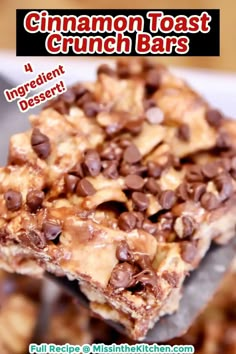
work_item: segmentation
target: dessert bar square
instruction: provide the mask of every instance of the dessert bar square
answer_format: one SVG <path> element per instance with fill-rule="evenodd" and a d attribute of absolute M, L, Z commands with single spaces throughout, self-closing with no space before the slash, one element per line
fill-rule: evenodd
<path fill-rule="evenodd" d="M 119 322 L 125 327 L 128 336 L 140 341 L 161 316 L 172 313 L 178 309 L 184 279 L 200 262 L 213 242 L 225 243 L 235 235 L 236 124 L 210 105 L 184 81 L 174 76 L 166 67 L 143 60 L 119 61 L 115 69 L 103 64 L 98 68 L 96 81 L 76 84 L 55 100 L 49 102 L 39 115 L 30 117 L 32 130 L 12 136 L 10 141 L 8 165 L 0 169 L 0 206 L 1 210 L 0 227 L 0 266 L 13 271 L 39 276 L 46 270 L 56 275 L 78 280 L 81 289 L 90 301 L 91 311 L 99 317 Z"/>

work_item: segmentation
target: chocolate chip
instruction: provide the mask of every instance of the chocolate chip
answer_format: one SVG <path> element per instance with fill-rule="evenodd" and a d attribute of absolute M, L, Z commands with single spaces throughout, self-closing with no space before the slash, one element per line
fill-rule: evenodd
<path fill-rule="evenodd" d="M 89 93 L 87 89 L 88 88 L 86 88 L 81 84 L 77 84 L 73 86 L 72 89 L 76 96 L 76 99 L 78 99 L 85 95 L 87 93 Z"/>
<path fill-rule="evenodd" d="M 145 80 L 146 86 L 148 93 L 152 93 L 156 91 L 160 87 L 161 83 L 161 74 L 158 70 L 154 69 L 150 69 L 152 70 L 148 70 Z"/>
<path fill-rule="evenodd" d="M 119 245 L 117 246 L 116 253 L 116 257 L 119 261 L 123 262 L 128 261 L 132 261 L 133 259 L 132 253 L 127 242 L 125 241 L 121 241 Z"/>
<path fill-rule="evenodd" d="M 169 154 L 168 163 L 166 164 L 170 164 L 169 165 L 174 167 L 176 170 L 180 170 L 182 166 L 181 167 L 181 162 L 179 157 L 172 155 L 174 154 Z"/>
<path fill-rule="evenodd" d="M 114 267 L 114 268 L 111 275 L 109 283 L 112 286 L 115 288 L 127 288 L 133 285 L 134 284 L 133 279 L 133 277 L 135 273 L 135 267 L 126 262 L 118 264 Z"/>
<path fill-rule="evenodd" d="M 47 240 L 54 240 L 61 234 L 62 230 L 61 226 L 60 225 L 55 223 L 56 222 L 49 221 L 45 221 L 43 224 L 42 228 L 44 235 Z"/>
<path fill-rule="evenodd" d="M 77 163 L 69 170 L 68 174 L 76 176 L 82 178 L 84 177 L 84 173 L 81 163 L 77 162 L 79 163 Z"/>
<path fill-rule="evenodd" d="M 204 176 L 208 178 L 209 179 L 211 179 L 217 175 L 219 170 L 219 166 L 218 162 L 213 161 L 215 162 L 210 162 L 202 166 L 201 170 Z"/>
<path fill-rule="evenodd" d="M 176 196 L 181 200 L 179 201 L 184 201 L 184 202 L 188 200 L 189 198 L 188 192 L 188 188 L 187 183 L 183 183 L 185 182 L 182 183 L 177 187 L 176 192 Z"/>
<path fill-rule="evenodd" d="M 223 118 L 222 113 L 215 109 L 208 109 L 206 113 L 206 119 L 209 124 L 210 125 L 216 128 L 217 128 L 221 125 Z"/>
<path fill-rule="evenodd" d="M 228 133 L 226 132 L 220 132 L 217 138 L 216 143 L 216 147 L 220 149 L 225 150 L 229 149 L 232 145 L 232 142 L 230 137 Z"/>
<path fill-rule="evenodd" d="M 11 189 L 8 190 L 8 191 L 4 193 L 4 197 L 7 209 L 10 211 L 17 211 L 21 208 L 22 204 L 22 196 L 20 192 L 15 191 Z"/>
<path fill-rule="evenodd" d="M 169 166 L 172 167 L 177 170 L 181 170 L 182 167 L 181 162 L 179 157 L 172 155 L 174 154 L 169 154 L 168 159 L 168 160 L 165 166 Z"/>
<path fill-rule="evenodd" d="M 131 74 L 130 68 L 127 63 L 121 62 L 117 62 L 117 73 L 119 77 L 124 79 L 129 77 Z"/>
<path fill-rule="evenodd" d="M 119 216 L 118 221 L 118 225 L 121 230 L 128 232 L 133 230 L 136 226 L 136 218 L 134 214 L 135 213 L 129 212 L 124 212 Z"/>
<path fill-rule="evenodd" d="M 164 114 L 162 110 L 158 107 L 151 107 L 146 111 L 145 115 L 149 123 L 154 125 L 155 124 L 161 124 L 164 120 Z"/>
<path fill-rule="evenodd" d="M 93 101 L 89 101 L 84 103 L 82 109 L 83 107 L 84 112 L 87 117 L 95 117 L 101 110 L 101 109 L 100 105 L 96 102 Z"/>
<path fill-rule="evenodd" d="M 85 178 L 84 178 L 80 180 L 77 185 L 76 192 L 77 195 L 80 196 L 84 197 L 92 195 L 96 193 L 96 191 L 92 184 Z"/>
<path fill-rule="evenodd" d="M 126 176 L 124 181 L 126 186 L 130 189 L 133 190 L 141 190 L 143 187 L 145 182 L 143 178 L 139 176 L 134 174 L 129 174 L 131 175 Z"/>
<path fill-rule="evenodd" d="M 221 159 L 220 158 L 219 164 L 224 170 L 229 171 L 231 170 L 231 166 L 232 167 L 230 158 L 225 157 Z M 236 160 L 235 161 L 236 163 Z"/>
<path fill-rule="evenodd" d="M 132 120 L 128 121 L 125 125 L 124 128 L 133 135 L 138 135 L 142 130 L 142 126 L 143 120 L 141 119 L 139 120 L 134 120 L 136 121 Z"/>
<path fill-rule="evenodd" d="M 119 172 L 121 176 L 126 176 L 130 174 L 132 174 L 132 167 L 135 165 L 131 165 L 127 163 L 125 163 L 123 162 L 120 166 Z"/>
<path fill-rule="evenodd" d="M 182 124 L 178 127 L 177 131 L 177 135 L 179 139 L 186 142 L 190 141 L 190 129 L 189 125 L 184 123 L 185 124 Z"/>
<path fill-rule="evenodd" d="M 142 62 L 143 72 L 144 70 L 144 72 L 152 69 L 156 69 L 157 68 L 157 64 L 159 68 L 159 64 L 154 63 L 152 60 L 148 60 L 147 58 L 144 58 Z"/>
<path fill-rule="evenodd" d="M 112 77 L 116 76 L 116 74 L 114 70 L 108 65 L 107 64 L 103 64 L 99 66 L 97 71 L 97 75 L 104 74 Z"/>
<path fill-rule="evenodd" d="M 149 233 L 151 234 L 155 234 L 157 230 L 157 226 L 156 224 L 151 222 L 149 219 L 145 219 L 142 224 L 142 226 L 143 230 L 144 230 Z"/>
<path fill-rule="evenodd" d="M 161 193 L 159 197 L 159 202 L 162 208 L 167 210 L 172 208 L 176 202 L 177 200 L 177 198 L 174 192 L 175 191 L 170 190 L 166 190 L 162 192 Z"/>
<path fill-rule="evenodd" d="M 47 243 L 46 244 L 46 239 L 44 235 L 41 231 L 37 230 L 29 230 L 28 234 L 27 232 L 27 237 L 32 245 L 36 247 L 37 248 L 42 249 L 46 247 Z"/>
<path fill-rule="evenodd" d="M 26 203 L 32 213 L 35 213 L 37 210 L 41 208 L 44 197 L 44 192 L 39 190 L 31 190 L 33 191 L 28 192 L 26 198 Z"/>
<path fill-rule="evenodd" d="M 136 219 L 136 227 L 140 229 L 141 227 L 142 229 L 143 220 L 144 222 L 144 217 L 143 213 L 135 211 L 135 212 L 132 213 L 135 215 Z"/>
<path fill-rule="evenodd" d="M 203 181 L 203 175 L 200 166 L 192 166 L 187 169 L 185 177 L 186 177 L 187 181 L 192 182 L 196 182 Z"/>
<path fill-rule="evenodd" d="M 219 196 L 221 201 L 225 201 L 227 199 L 232 195 L 233 191 L 233 184 L 230 175 L 226 173 L 223 172 L 217 176 L 214 180 L 214 182 L 219 192 Z"/>
<path fill-rule="evenodd" d="M 149 204 L 149 202 L 148 198 L 144 193 L 138 192 L 133 192 L 132 194 L 132 198 L 134 205 L 134 207 L 140 211 L 143 211 L 147 209 Z"/>
<path fill-rule="evenodd" d="M 188 216 L 181 216 L 175 220 L 174 227 L 174 229 L 179 238 L 184 238 L 192 236 L 192 235 L 195 230 L 196 226 L 195 222 L 192 217 Z"/>
<path fill-rule="evenodd" d="M 68 193 L 74 193 L 75 190 L 78 182 L 79 180 L 79 178 L 77 176 L 71 175 L 66 174 L 64 177 L 64 184 L 65 192 Z"/>
<path fill-rule="evenodd" d="M 209 211 L 216 209 L 219 205 L 220 203 L 218 199 L 214 194 L 210 192 L 207 192 L 203 194 L 200 201 L 203 208 L 204 208 Z"/>
<path fill-rule="evenodd" d="M 108 178 L 113 179 L 117 179 L 119 176 L 117 168 L 117 164 L 118 165 L 116 161 L 105 161 L 105 164 L 103 161 L 103 175 Z"/>
<path fill-rule="evenodd" d="M 76 102 L 76 105 L 81 108 L 83 108 L 84 104 L 88 102 L 93 102 L 93 98 L 92 93 L 86 90 L 87 91 L 85 91 L 80 95 L 79 96 Z"/>
<path fill-rule="evenodd" d="M 96 150 L 92 149 L 90 149 L 85 153 L 84 164 L 85 168 L 89 175 L 94 177 L 99 175 L 99 174 L 101 170 L 101 162 L 100 157 Z"/>
<path fill-rule="evenodd" d="M 157 289 L 157 284 L 158 280 L 157 275 L 154 270 L 149 268 L 150 269 L 146 269 L 134 276 L 134 280 L 136 281 L 136 285 L 138 283 L 140 283 L 145 286 L 150 285 L 156 293 Z"/>
<path fill-rule="evenodd" d="M 192 263 L 194 260 L 197 254 L 197 248 L 194 242 L 182 241 L 184 242 L 180 242 L 180 246 L 181 254 L 182 259 L 187 263 Z"/>
<path fill-rule="evenodd" d="M 31 139 L 31 144 L 34 151 L 37 155 L 38 157 L 42 159 L 46 159 L 49 155 L 51 150 L 51 147 L 50 142 L 48 137 L 42 133 L 41 132 L 38 128 L 34 128 L 32 132 Z"/>
<path fill-rule="evenodd" d="M 70 105 L 71 105 L 75 102 L 76 98 L 76 95 L 73 89 L 72 88 L 68 88 L 66 92 L 61 95 L 60 94 L 60 99 L 61 99 L 66 103 Z"/>
<path fill-rule="evenodd" d="M 58 99 L 53 100 L 49 101 L 49 103 L 42 109 L 52 108 L 58 112 L 59 114 L 63 115 L 68 113 L 69 112 L 68 105 L 63 101 L 58 98 Z"/>
<path fill-rule="evenodd" d="M 34 128 L 31 135 L 31 143 L 33 146 L 38 145 L 45 142 L 45 139 L 47 142 L 48 138 L 48 137 L 42 133 L 41 132 L 38 128 Z"/>
<path fill-rule="evenodd" d="M 146 191 L 154 195 L 160 194 L 161 190 L 160 186 L 157 183 L 154 178 L 150 177 L 149 177 L 146 182 L 144 186 L 145 190 Z"/>
<path fill-rule="evenodd" d="M 132 144 L 125 149 L 123 157 L 124 160 L 129 163 L 132 164 L 136 163 L 140 161 L 142 157 L 137 147 L 133 144 Z"/>
<path fill-rule="evenodd" d="M 147 164 L 147 173 L 149 177 L 151 177 L 156 178 L 156 179 L 160 177 L 162 172 L 162 169 L 160 165 L 152 161 L 149 161 Z"/>
<path fill-rule="evenodd" d="M 192 199 L 193 197 L 194 202 L 198 202 L 202 196 L 206 191 L 206 185 L 202 183 L 192 183 L 191 186 L 192 189 L 191 194 Z"/>

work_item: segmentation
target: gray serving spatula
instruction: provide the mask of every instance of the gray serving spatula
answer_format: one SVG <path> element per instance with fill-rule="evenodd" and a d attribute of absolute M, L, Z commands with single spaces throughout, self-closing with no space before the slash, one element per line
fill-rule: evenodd
<path fill-rule="evenodd" d="M 176 313 L 162 317 L 148 333 L 146 337 L 142 342 L 153 343 L 163 342 L 182 335 L 186 332 L 198 315 L 205 307 L 216 291 L 225 274 L 230 266 L 236 253 L 236 237 L 226 245 L 221 246 L 213 245 L 201 263 L 197 270 L 193 271 L 184 283 L 183 290 L 183 294 L 178 311 Z M 47 276 L 77 299 L 82 306 L 89 307 L 89 302 L 85 296 L 79 289 L 78 281 L 70 281 L 66 278 L 62 277 L 56 277 L 48 273 Z M 111 326 L 118 331 L 125 334 L 124 328 L 120 325 L 111 321 L 105 321 Z"/>

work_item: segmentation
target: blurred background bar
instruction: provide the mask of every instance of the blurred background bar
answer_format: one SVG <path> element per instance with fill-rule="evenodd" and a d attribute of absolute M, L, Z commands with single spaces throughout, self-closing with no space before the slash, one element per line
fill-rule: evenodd
<path fill-rule="evenodd" d="M 219 57 L 157 57 L 156 60 L 164 61 L 165 63 L 177 66 L 210 68 L 219 70 L 236 71 L 236 0 L 210 0 L 206 1 L 202 0 L 152 0 L 147 1 L 143 0 L 130 1 L 124 0 L 116 0 L 112 1 L 104 0 L 49 0 L 45 1 L 41 0 L 10 0 L 0 0 L 0 50 L 7 49 L 15 50 L 15 12 L 16 8 L 33 8 L 37 9 L 50 8 L 124 8 L 147 8 L 151 9 L 172 8 L 198 8 L 202 9 L 213 8 L 217 8 L 221 9 L 221 56 Z"/>

